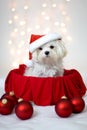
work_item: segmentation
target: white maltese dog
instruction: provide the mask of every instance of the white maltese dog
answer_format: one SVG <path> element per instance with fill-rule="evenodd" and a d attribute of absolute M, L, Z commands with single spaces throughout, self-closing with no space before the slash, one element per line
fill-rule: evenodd
<path fill-rule="evenodd" d="M 27 76 L 42 77 L 50 77 L 59 76 L 63 76 L 64 71 L 63 64 L 63 59 L 66 55 L 66 49 L 62 40 L 61 39 L 57 40 L 49 41 L 47 44 L 43 45 L 35 50 L 32 54 L 32 60 L 33 64 L 30 68 L 26 68 L 24 75 Z"/>

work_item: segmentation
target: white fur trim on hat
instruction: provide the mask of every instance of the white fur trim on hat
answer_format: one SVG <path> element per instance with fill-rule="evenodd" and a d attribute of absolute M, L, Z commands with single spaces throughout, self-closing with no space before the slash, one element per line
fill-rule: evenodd
<path fill-rule="evenodd" d="M 31 53 L 36 49 L 49 42 L 55 40 L 63 38 L 58 34 L 56 33 L 49 33 L 51 34 L 47 34 L 41 37 L 33 42 L 29 45 L 29 50 Z"/>

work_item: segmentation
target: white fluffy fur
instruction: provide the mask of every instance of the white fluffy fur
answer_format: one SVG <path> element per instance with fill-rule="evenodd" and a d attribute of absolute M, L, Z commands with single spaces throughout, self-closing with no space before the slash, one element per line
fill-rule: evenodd
<path fill-rule="evenodd" d="M 33 66 L 29 68 L 26 68 L 24 75 L 27 76 L 43 77 L 49 77 L 58 76 L 62 76 L 64 72 L 63 66 L 62 62 L 63 64 L 63 57 L 65 57 L 66 53 L 66 49 L 63 42 L 60 40 L 56 40 L 52 41 L 48 43 L 47 43 L 34 51 L 32 55 L 32 58 Z M 50 54 L 45 54 L 48 53 Z"/>

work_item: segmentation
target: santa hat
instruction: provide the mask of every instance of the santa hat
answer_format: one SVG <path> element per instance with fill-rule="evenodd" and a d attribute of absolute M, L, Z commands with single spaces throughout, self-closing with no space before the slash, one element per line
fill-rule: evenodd
<path fill-rule="evenodd" d="M 46 44 L 51 41 L 59 39 L 60 41 L 62 38 L 59 34 L 55 33 L 48 33 L 50 34 L 42 35 L 36 35 L 32 34 L 30 39 L 29 52 L 29 59 L 32 59 L 32 52 L 34 51 L 38 48 L 45 44 Z"/>

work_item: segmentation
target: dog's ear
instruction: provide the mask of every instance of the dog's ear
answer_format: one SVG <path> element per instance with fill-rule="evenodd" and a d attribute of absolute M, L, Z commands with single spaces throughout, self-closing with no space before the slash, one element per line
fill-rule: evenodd
<path fill-rule="evenodd" d="M 32 59 L 35 61 L 39 60 L 36 58 L 38 58 L 37 53 L 37 51 L 34 51 L 32 54 Z"/>
<path fill-rule="evenodd" d="M 61 40 L 56 41 L 58 42 L 57 46 L 58 46 L 57 50 L 58 48 L 58 54 L 60 58 L 62 58 L 66 56 L 67 52 L 66 48 L 63 41 Z"/>

